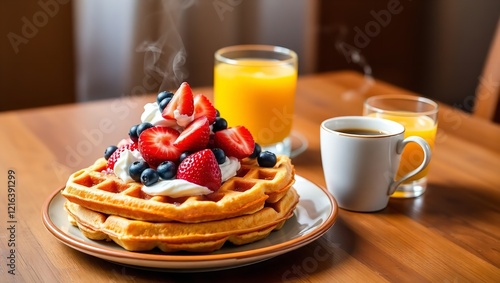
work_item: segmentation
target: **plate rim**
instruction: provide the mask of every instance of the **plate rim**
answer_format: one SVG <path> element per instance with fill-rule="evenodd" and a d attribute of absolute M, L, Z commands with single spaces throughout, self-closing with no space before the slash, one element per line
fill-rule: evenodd
<path fill-rule="evenodd" d="M 49 213 L 51 204 L 64 188 L 64 186 L 56 190 L 49 195 L 42 206 L 42 220 L 47 230 L 61 242 L 66 245 L 81 252 L 104 259 L 115 258 L 130 260 L 137 260 L 151 262 L 205 262 L 236 261 L 267 256 L 272 257 L 295 249 L 312 242 L 328 231 L 334 224 L 338 215 L 339 208 L 335 199 L 325 188 L 308 179 L 296 174 L 295 177 L 300 178 L 309 183 L 321 191 L 328 199 L 331 210 L 322 224 L 314 228 L 311 232 L 293 239 L 276 244 L 252 250 L 241 251 L 232 253 L 212 254 L 175 255 L 167 254 L 153 254 L 129 251 L 125 250 L 116 250 L 92 245 L 69 234 L 61 230 L 52 220 Z M 137 265 L 141 267 L 147 265 Z M 198 268 L 188 268 L 192 270 Z"/>

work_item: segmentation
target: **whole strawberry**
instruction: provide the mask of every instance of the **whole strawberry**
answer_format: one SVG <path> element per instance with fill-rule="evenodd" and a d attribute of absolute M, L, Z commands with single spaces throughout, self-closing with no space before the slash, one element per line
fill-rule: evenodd
<path fill-rule="evenodd" d="M 206 187 L 212 191 L 218 190 L 222 183 L 221 171 L 212 150 L 208 149 L 202 150 L 192 154 L 187 157 L 179 164 L 177 172 L 177 178 L 182 179 Z"/>

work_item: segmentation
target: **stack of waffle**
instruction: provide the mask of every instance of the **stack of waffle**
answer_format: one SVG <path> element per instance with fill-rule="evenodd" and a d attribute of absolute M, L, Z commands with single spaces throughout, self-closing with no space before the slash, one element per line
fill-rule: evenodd
<path fill-rule="evenodd" d="M 165 252 L 183 251 L 198 252 L 210 252 L 219 249 L 227 242 L 237 245 L 249 243 L 265 238 L 274 230 L 280 229 L 287 219 L 291 217 L 300 197 L 292 186 L 294 182 L 294 169 L 290 159 L 285 156 L 279 156 L 275 166 L 271 168 L 260 167 L 255 159 L 248 158 L 241 160 L 241 166 L 236 175 L 222 184 L 219 190 L 208 195 L 174 198 L 163 196 L 153 196 L 146 194 L 141 190 L 142 184 L 134 182 L 126 183 L 112 174 L 106 172 L 106 159 L 98 159 L 92 166 L 76 172 L 71 175 L 62 193 L 66 198 L 65 208 L 72 224 L 78 227 L 87 238 L 95 240 L 111 240 L 129 251 L 146 251 L 158 248 Z"/>

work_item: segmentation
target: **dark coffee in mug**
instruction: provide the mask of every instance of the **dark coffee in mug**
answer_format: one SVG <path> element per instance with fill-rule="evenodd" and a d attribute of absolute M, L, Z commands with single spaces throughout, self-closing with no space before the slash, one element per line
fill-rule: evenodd
<path fill-rule="evenodd" d="M 353 128 L 345 128 L 343 129 L 338 129 L 335 131 L 348 134 L 359 135 L 365 135 L 369 136 L 378 135 L 385 135 L 389 133 L 379 130 L 373 129 Z"/>

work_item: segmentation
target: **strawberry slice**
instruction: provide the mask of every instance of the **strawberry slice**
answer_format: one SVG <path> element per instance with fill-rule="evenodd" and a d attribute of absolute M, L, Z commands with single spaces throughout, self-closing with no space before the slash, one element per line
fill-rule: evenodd
<path fill-rule="evenodd" d="M 179 164 L 177 172 L 177 178 L 182 179 L 206 187 L 212 191 L 217 191 L 222 183 L 221 171 L 214 154 L 210 149 L 205 149 L 200 151 L 199 151 L 192 154 L 187 157 Z"/>
<path fill-rule="evenodd" d="M 133 151 L 138 149 L 138 147 L 137 143 L 133 143 L 133 142 L 128 143 L 120 142 L 119 146 L 108 159 L 107 162 L 107 167 L 106 167 L 108 171 L 112 171 L 114 170 L 114 166 L 116 162 L 119 158 L 122 153 L 127 150 Z"/>
<path fill-rule="evenodd" d="M 178 110 L 178 115 L 184 115 L 189 116 L 193 115 L 194 111 L 194 99 L 193 94 L 191 88 L 187 82 L 183 82 L 175 93 L 171 100 L 163 110 L 162 115 L 165 119 L 170 120 L 175 120 L 174 110 Z"/>
<path fill-rule="evenodd" d="M 179 148 L 181 152 L 188 151 L 197 151 L 206 148 L 210 137 L 210 132 L 209 121 L 206 116 L 202 116 L 197 118 L 187 125 L 185 129 L 180 133 L 179 137 L 175 140 L 174 145 Z"/>
<path fill-rule="evenodd" d="M 173 144 L 179 135 L 178 131 L 172 128 L 163 126 L 154 126 L 143 131 L 140 135 L 138 141 L 138 149 L 144 159 L 150 166 L 155 167 L 159 165 L 162 162 L 167 160 L 177 162 L 181 154 L 181 150 L 175 146 Z"/>
<path fill-rule="evenodd" d="M 208 98 L 202 94 L 199 94 L 194 97 L 194 117 L 195 119 L 201 116 L 206 116 L 208 119 L 210 125 L 214 123 L 216 119 L 216 110 L 215 108 Z"/>
<path fill-rule="evenodd" d="M 234 126 L 236 127 L 229 128 L 215 132 L 214 141 L 214 146 L 220 148 L 224 151 L 227 156 L 232 156 L 241 159 L 247 157 L 253 153 L 255 143 L 253 138 L 249 130 L 243 126 Z"/>

